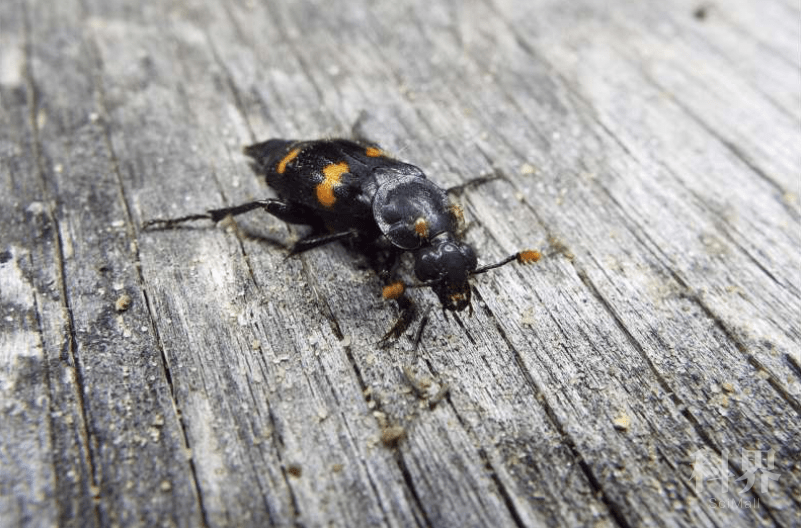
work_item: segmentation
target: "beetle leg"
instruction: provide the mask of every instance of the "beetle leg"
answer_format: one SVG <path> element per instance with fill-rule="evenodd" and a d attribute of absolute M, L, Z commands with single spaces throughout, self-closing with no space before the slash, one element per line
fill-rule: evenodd
<path fill-rule="evenodd" d="M 382 338 L 378 343 L 381 348 L 385 347 L 391 339 L 397 339 L 406 331 L 415 317 L 417 310 L 415 304 L 405 294 L 401 294 L 398 298 L 395 299 L 399 306 L 401 312 L 399 317 L 387 333 Z"/>
<path fill-rule="evenodd" d="M 371 118 L 370 113 L 365 110 L 361 110 L 351 128 L 351 136 L 358 142 L 367 145 L 378 146 L 365 134 L 364 127 L 364 123 Z"/>
<path fill-rule="evenodd" d="M 496 170 L 494 173 L 487 175 L 474 178 L 463 183 L 446 189 L 446 193 L 451 194 L 460 194 L 467 189 L 473 187 L 499 179 L 505 179 L 502 173 Z"/>
<path fill-rule="evenodd" d="M 171 219 L 154 219 L 146 221 L 143 225 L 143 229 L 171 229 L 182 223 L 197 220 L 210 220 L 216 223 L 228 216 L 237 216 L 261 208 L 274 216 L 288 223 L 299 224 L 309 224 L 309 218 L 315 218 L 305 206 L 273 199 L 266 199 L 246 203 L 235 206 L 210 210 L 204 213 L 195 214 Z"/>
<path fill-rule="evenodd" d="M 331 234 L 321 235 L 311 235 L 304 238 L 295 243 L 290 249 L 290 256 L 298 254 L 323 245 L 342 240 L 351 238 L 355 238 L 359 233 L 355 230 L 351 229 L 346 231 Z"/>
<path fill-rule="evenodd" d="M 413 350 L 416 352 L 422 339 L 423 332 L 429 320 L 430 307 L 423 316 L 421 320 L 420 325 L 415 335 L 414 342 L 414 346 Z"/>
<path fill-rule="evenodd" d="M 275 199 L 262 200 L 264 210 L 279 219 L 291 224 L 311 225 L 314 223 L 315 213 L 311 208 L 297 203 L 280 201 Z"/>

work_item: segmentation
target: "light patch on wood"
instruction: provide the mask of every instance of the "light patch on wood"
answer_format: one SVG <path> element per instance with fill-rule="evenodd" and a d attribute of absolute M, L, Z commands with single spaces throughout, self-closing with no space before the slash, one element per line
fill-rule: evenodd
<path fill-rule="evenodd" d="M 34 305 L 33 302 L 34 288 L 25 274 L 23 270 L 18 264 L 21 255 L 23 259 L 28 257 L 22 249 L 11 246 L 5 253 L 4 261 L 0 266 L 0 301 L 7 306 L 15 306 L 21 309 L 32 309 Z"/>
<path fill-rule="evenodd" d="M 336 201 L 334 193 L 334 189 L 340 184 L 341 176 L 349 171 L 349 166 L 345 161 L 337 163 L 332 163 L 323 168 L 324 179 L 316 188 L 316 195 L 319 203 L 326 207 L 332 207 Z"/>
<path fill-rule="evenodd" d="M 23 50 L 21 45 L 14 45 L 18 43 L 9 42 L 5 49 L 0 54 L 0 84 L 9 87 L 23 85 L 24 57 Z"/>
<path fill-rule="evenodd" d="M 122 294 L 115 302 L 115 311 L 119 312 L 127 311 L 131 304 L 132 300 L 130 296 L 126 294 Z"/>
<path fill-rule="evenodd" d="M 631 422 L 630 418 L 626 413 L 621 413 L 613 419 L 614 428 L 620 431 L 626 431 L 630 428 Z"/>
<path fill-rule="evenodd" d="M 297 157 L 301 150 L 297 148 L 293 149 L 279 161 L 276 170 L 279 174 L 283 174 L 286 170 L 286 166 Z"/>

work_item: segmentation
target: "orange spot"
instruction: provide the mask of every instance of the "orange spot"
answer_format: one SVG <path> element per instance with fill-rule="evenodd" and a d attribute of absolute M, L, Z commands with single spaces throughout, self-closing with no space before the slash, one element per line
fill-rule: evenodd
<path fill-rule="evenodd" d="M 381 149 L 374 147 L 367 147 L 365 151 L 366 156 L 371 157 L 379 157 L 384 155 L 383 151 Z"/>
<path fill-rule="evenodd" d="M 541 257 L 541 252 L 534 250 L 525 250 L 518 253 L 517 259 L 520 263 L 525 264 L 538 261 Z"/>
<path fill-rule="evenodd" d="M 416 220 L 414 225 L 414 229 L 418 236 L 422 238 L 426 238 L 429 232 L 428 225 L 427 221 L 421 217 Z"/>
<path fill-rule="evenodd" d="M 316 186 L 316 195 L 319 203 L 326 207 L 332 207 L 336 201 L 334 193 L 334 189 L 340 184 L 340 180 L 342 175 L 349 172 L 348 162 L 333 163 L 328 165 L 322 169 L 324 180 Z"/>
<path fill-rule="evenodd" d="M 457 223 L 460 225 L 464 222 L 464 214 L 463 210 L 459 205 L 455 204 L 451 204 L 449 208 L 450 213 Z"/>
<path fill-rule="evenodd" d="M 449 297 L 453 305 L 454 304 L 458 304 L 461 302 L 466 300 L 466 295 L 463 293 L 454 293 L 449 296 Z"/>
<path fill-rule="evenodd" d="M 278 164 L 276 169 L 279 174 L 283 174 L 285 172 L 287 164 L 288 164 L 297 157 L 301 150 L 297 148 L 292 150 L 281 159 Z"/>
<path fill-rule="evenodd" d="M 405 287 L 403 283 L 398 281 L 388 285 L 383 288 L 382 294 L 384 299 L 396 299 L 400 297 L 405 292 Z"/>

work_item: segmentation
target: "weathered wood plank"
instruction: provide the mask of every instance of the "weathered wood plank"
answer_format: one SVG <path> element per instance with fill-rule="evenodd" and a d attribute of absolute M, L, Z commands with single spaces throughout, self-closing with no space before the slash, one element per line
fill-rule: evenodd
<path fill-rule="evenodd" d="M 457 429 L 453 438 L 434 436 L 426 440 L 433 441 L 437 449 L 423 446 L 408 462 L 397 463 L 391 454 L 376 446 L 380 422 L 376 422 L 363 402 L 362 392 L 368 388 L 373 389 L 377 397 L 389 386 L 391 396 L 398 391 L 397 386 L 404 386 L 399 376 L 399 365 L 395 363 L 385 365 L 367 381 L 359 374 L 365 361 L 375 363 L 376 359 L 367 360 L 365 350 L 354 350 L 350 353 L 339 347 L 331 349 L 331 343 L 337 343 L 331 334 L 328 323 L 321 319 L 318 308 L 312 303 L 298 299 L 298 291 L 303 291 L 303 284 L 297 284 L 295 288 L 276 290 L 276 286 L 297 275 L 281 263 L 281 256 L 264 251 L 263 244 L 245 241 L 245 249 L 250 269 L 256 277 L 255 298 L 245 301 L 245 312 L 239 313 L 238 318 L 253 319 L 256 329 L 264 327 L 245 344 L 256 341 L 263 346 L 273 348 L 264 351 L 270 361 L 260 368 L 265 371 L 265 390 L 278 391 L 272 398 L 265 394 L 253 399 L 257 409 L 264 407 L 264 401 L 270 402 L 267 408 L 261 410 L 256 414 L 268 417 L 276 423 L 261 427 L 268 429 L 277 428 L 281 430 L 281 444 L 277 461 L 254 469 L 257 474 L 277 467 L 294 465 L 303 460 L 302 469 L 303 477 L 299 483 L 293 483 L 293 501 L 301 517 L 309 516 L 318 522 L 322 519 L 352 519 L 351 523 L 359 525 L 382 516 L 381 510 L 387 510 L 381 503 L 398 504 L 392 508 L 398 511 L 390 522 L 400 521 L 404 525 L 418 517 L 422 523 L 461 519 L 468 524 L 485 524 L 505 518 L 511 523 L 512 519 L 500 495 L 492 479 L 487 476 L 484 461 L 465 445 L 464 432 Z M 328 380 L 339 379 L 334 401 L 348 401 L 357 402 L 361 411 L 357 420 L 342 431 L 342 423 L 326 420 L 319 424 L 321 416 L 330 416 L 338 406 L 328 409 L 332 404 L 327 391 L 316 397 L 321 400 L 319 406 L 308 407 L 309 416 L 305 416 L 295 402 L 313 400 L 317 387 L 331 386 L 331 381 L 316 378 L 311 388 L 302 387 L 291 381 L 284 387 L 285 380 L 298 380 L 310 375 L 303 372 L 304 356 L 309 356 L 312 365 L 318 361 L 315 357 L 325 358 L 329 361 L 336 360 L 329 368 Z M 423 513 L 418 511 L 421 506 L 414 504 L 423 491 L 411 491 L 403 484 L 406 471 L 416 475 L 427 468 L 471 484 L 464 494 L 454 494 L 450 501 L 440 504 L 427 501 L 424 505 L 428 510 Z M 190 313 L 195 321 L 207 320 L 211 324 L 218 325 L 220 287 L 200 284 L 198 294 L 187 295 L 181 299 L 191 300 L 192 305 L 163 307 L 170 320 L 180 319 L 187 320 Z M 201 103 L 219 88 L 214 84 L 209 84 L 202 74 L 220 65 L 198 63 L 193 71 L 184 71 L 181 79 L 187 81 L 187 92 L 194 94 L 189 98 L 196 107 L 191 116 L 177 117 L 171 120 L 185 128 L 186 119 L 219 119 L 207 113 L 218 111 L 216 107 L 207 110 Z M 158 246 L 168 253 L 174 265 L 183 262 L 191 262 L 197 267 L 197 244 L 209 239 L 209 232 L 200 231 L 198 240 L 190 241 L 187 255 L 181 255 L 179 239 L 184 234 L 174 237 L 170 245 L 165 245 L 163 234 L 158 234 Z M 334 489 L 341 487 L 344 480 L 352 490 L 361 489 L 374 511 L 368 510 L 362 502 L 347 504 L 329 500 L 321 490 L 330 487 Z M 353 294 L 366 285 L 351 284 L 351 289 L 330 288 L 328 284 L 322 283 L 313 287 L 327 290 L 317 297 L 324 303 L 332 297 L 331 306 L 346 307 L 353 304 Z M 311 265 L 293 266 L 306 275 L 346 277 L 351 274 L 349 261 L 340 254 L 338 259 L 325 262 L 322 270 L 310 270 Z M 143 258 L 143 271 L 156 277 L 156 291 L 160 289 L 166 267 L 161 260 L 150 263 Z M 322 323 L 320 330 L 305 330 L 290 340 L 280 328 L 292 320 L 308 327 L 310 315 L 315 322 L 309 326 L 313 329 Z M 453 485 L 450 479 L 437 478 L 425 492 L 426 497 L 444 496 Z M 213 366 L 215 370 L 219 368 L 219 351 L 212 350 L 213 357 L 190 358 L 202 372 Z M 365 314 L 371 314 L 373 301 L 349 307 L 349 325 L 354 322 L 353 314 L 363 314 L 356 318 L 356 323 L 361 324 Z M 390 315 L 385 315 L 381 327 L 371 323 L 361 338 L 362 342 L 374 343 L 382 328 L 390 322 Z M 202 252 L 204 261 L 211 257 L 211 270 L 219 269 L 222 259 L 229 251 L 213 248 Z M 151 81 L 173 82 L 172 68 L 151 67 Z M 342 468 L 335 472 L 331 471 L 332 463 L 326 460 L 331 445 L 339 445 L 342 441 L 346 443 L 332 451 L 346 454 L 334 464 L 342 464 Z M 237 507 L 225 501 L 218 505 L 204 504 L 211 517 L 217 507 L 228 515 Z M 187 332 L 185 336 L 170 336 L 170 341 L 181 342 L 188 340 L 187 349 L 198 349 L 198 345 L 192 343 L 192 332 Z M 234 329 L 228 338 L 215 340 L 220 344 L 236 342 L 233 336 L 240 333 L 241 322 L 230 321 Z M 253 391 L 252 382 L 239 379 L 240 387 L 230 387 L 219 391 Z M 402 392 L 401 409 L 415 403 L 415 397 L 407 389 Z M 449 453 L 450 457 L 441 457 L 438 464 L 430 464 L 431 451 L 442 453 Z M 125 54 L 124 48 L 110 48 L 115 44 L 102 42 L 101 47 L 109 46 L 109 55 Z M 390 421 L 400 420 L 408 411 L 389 413 L 382 408 Z M 231 178 L 220 178 L 221 185 L 226 185 L 225 195 L 237 192 L 231 188 Z M 129 40 L 119 36 L 120 27 L 109 32 L 115 41 L 124 44 Z M 171 123 L 163 122 L 156 128 L 160 133 L 153 141 L 160 143 L 163 132 Z M 236 345 L 225 356 L 234 357 L 242 355 L 241 343 Z M 369 471 L 351 462 L 357 460 L 371 460 Z M 372 291 L 354 294 L 365 299 L 372 297 L 376 283 L 372 282 Z M 185 417 L 195 405 L 190 401 L 181 405 Z M 285 313 L 278 318 L 270 307 L 273 302 Z M 235 257 L 230 265 L 243 271 L 243 262 Z M 526 501 L 520 501 L 526 517 L 536 515 L 527 511 L 530 507 Z M 143 248 L 154 239 L 154 235 L 150 234 L 141 240 Z M 199 461 L 207 459 L 209 454 L 194 449 Z M 342 374 L 349 372 L 350 384 L 342 387 Z M 313 424 L 322 433 L 309 435 L 308 424 Z M 224 138 L 208 141 L 209 145 L 225 145 Z M 158 215 L 162 206 L 157 206 L 144 218 Z M 201 461 L 199 468 L 202 490 L 205 476 Z M 213 159 L 225 159 L 233 156 L 222 152 Z M 246 362 L 253 353 L 249 346 L 245 346 Z M 317 489 L 309 489 L 304 483 L 318 482 Z M 250 488 L 249 480 L 240 476 L 242 486 Z M 246 170 L 240 158 L 235 160 L 240 171 Z M 140 148 L 140 146 L 122 145 L 118 150 Z M 559 471 L 566 471 L 570 463 L 557 466 Z M 241 284 L 237 288 L 253 289 L 253 285 Z M 264 299 L 269 299 L 266 315 L 261 307 L 266 303 Z M 154 51 L 165 49 L 154 41 Z M 243 143 L 244 137 L 232 143 L 237 147 Z M 364 282 L 363 273 L 354 277 L 360 282 Z M 202 189 L 207 186 L 196 181 L 194 185 Z M 380 353 L 371 346 L 370 356 Z M 358 328 L 346 328 L 349 334 L 356 332 Z M 347 455 L 353 448 L 358 448 L 357 454 Z M 569 519 L 576 519 L 573 513 L 565 512 Z M 284 358 L 291 361 L 286 367 L 282 366 Z M 119 77 L 112 73 L 109 77 L 110 82 Z M 302 448 L 314 438 L 311 448 Z M 121 60 L 119 64 L 130 64 L 132 60 Z M 242 395 L 233 397 L 232 401 L 241 401 Z M 359 356 L 352 365 L 351 354 Z M 582 492 L 580 485 L 570 493 Z M 209 174 L 210 171 L 200 169 L 199 174 Z M 202 414 L 206 415 L 210 412 L 202 406 Z M 448 460 L 454 456 L 459 458 L 455 463 Z M 160 192 L 162 199 L 170 196 L 166 193 Z M 139 154 L 130 154 L 136 158 L 146 157 Z M 206 127 L 198 126 L 198 130 L 210 130 Z M 213 298 L 202 300 L 207 293 Z M 235 291 L 226 297 L 237 297 Z M 308 331 L 312 331 L 311 338 L 305 335 Z M 326 507 L 321 504 L 326 501 L 331 503 Z M 232 376 L 241 377 L 239 373 L 233 372 Z M 226 478 L 224 473 L 216 478 Z M 124 122 L 124 118 L 112 120 Z M 319 281 L 312 276 L 308 280 Z M 319 257 L 314 259 L 319 266 Z M 583 494 L 591 493 L 588 488 Z M 322 458 L 314 457 L 315 452 Z M 597 510 L 604 511 L 603 505 Z"/>
<path fill-rule="evenodd" d="M 73 369 L 76 397 L 66 400 L 50 400 L 50 412 L 78 415 L 86 454 L 86 482 L 81 483 L 84 498 L 96 504 L 77 511 L 60 511 L 60 523 L 93 524 L 159 524 L 164 522 L 197 524 L 201 515 L 190 462 L 187 458 L 183 432 L 171 400 L 169 384 L 142 292 L 130 235 L 130 220 L 119 190 L 119 178 L 97 109 L 101 93 L 95 82 L 98 64 L 90 42 L 83 37 L 81 7 L 62 3 L 57 7 L 31 2 L 24 8 L 28 60 L 29 113 L 36 119 L 27 125 L 35 143 L 32 154 L 38 165 L 45 203 L 54 202 L 52 216 L 62 298 L 69 315 L 63 338 L 68 339 L 61 360 Z M 117 314 L 114 302 L 125 294 L 135 299 L 125 314 Z"/>
<path fill-rule="evenodd" d="M 0 518 L 23 524 L 324 525 L 793 525 L 801 523 L 800 223 L 801 123 L 798 6 L 782 2 L 700 6 L 684 0 L 654 6 L 625 3 L 412 2 L 371 5 L 347 2 L 223 3 L 194 0 L 139 6 L 126 1 L 49 3 L 22 0 L 0 7 L 0 173 L 4 245 L 0 276 L 4 321 L 1 346 Z M 303 232 L 257 212 L 217 228 L 200 224 L 176 231 L 141 231 L 143 219 L 197 212 L 270 194 L 248 169 L 240 146 L 267 137 L 346 135 L 359 117 L 362 131 L 445 186 L 495 170 L 506 177 L 462 197 L 472 226 L 468 236 L 486 262 L 528 245 L 542 248 L 547 257 L 533 268 L 505 267 L 478 279 L 476 314 L 459 325 L 434 310 L 417 353 L 404 338 L 388 351 L 374 345 L 397 313 L 379 300 L 380 282 L 348 249 L 337 245 L 288 259 L 267 240 L 287 241 Z M 741 450 L 774 451 L 778 482 L 740 494 Z M 727 465 L 732 481 L 727 492 L 693 480 L 693 454 L 701 450 Z M 431 410 L 402 371 L 407 367 L 450 393 Z M 386 426 L 403 426 L 405 435 L 396 449 L 382 444 Z M 722 507 L 719 501 L 743 498 L 760 508 Z M 113 304 L 124 292 L 133 302 L 118 314 Z M 414 294 L 424 305 L 436 299 L 422 289 Z"/>
<path fill-rule="evenodd" d="M 4 3 L 0 8 L 0 37 L 2 53 L 2 75 L 0 79 L 0 135 L 2 143 L 0 170 L 3 191 L 0 195 L 3 239 L 2 278 L 0 289 L 4 325 L 2 335 L 2 375 L 0 379 L 2 410 L 0 518 L 10 525 L 52 525 L 60 518 L 87 519 L 90 526 L 94 513 L 84 419 L 80 406 L 74 364 L 67 359 L 70 343 L 68 312 L 63 302 L 59 242 L 54 226 L 53 202 L 42 179 L 33 124 L 38 119 L 32 107 L 33 96 L 29 75 L 30 41 L 25 13 L 18 4 Z"/>

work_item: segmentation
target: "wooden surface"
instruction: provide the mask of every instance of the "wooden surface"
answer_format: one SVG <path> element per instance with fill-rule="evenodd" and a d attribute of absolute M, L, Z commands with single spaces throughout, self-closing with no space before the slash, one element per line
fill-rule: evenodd
<path fill-rule="evenodd" d="M 801 526 L 801 206 L 801 10 L 797 1 L 547 2 L 339 2 L 10 0 L 0 2 L 0 302 L 0 525 L 5 526 L 781 526 Z M 360 130 L 446 187 L 497 170 L 507 178 L 464 193 L 470 240 L 485 263 L 527 246 L 540 249 L 545 257 L 532 267 L 508 266 L 476 279 L 476 313 L 461 326 L 434 309 L 417 354 L 406 337 L 384 351 L 375 344 L 397 316 L 396 307 L 380 299 L 381 282 L 340 244 L 289 259 L 265 239 L 287 242 L 304 232 L 257 211 L 232 223 L 143 232 L 141 222 L 272 196 L 249 170 L 241 146 L 269 137 L 310 138 L 347 135 L 360 115 Z M 771 448 L 777 481 L 741 494 L 744 450 L 761 451 L 764 466 Z M 693 475 L 698 451 L 729 472 L 728 492 Z M 430 290 L 413 293 L 423 306 L 437 303 Z M 451 390 L 436 406 L 428 403 L 446 384 Z"/>

